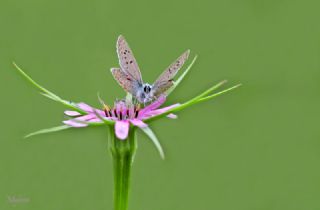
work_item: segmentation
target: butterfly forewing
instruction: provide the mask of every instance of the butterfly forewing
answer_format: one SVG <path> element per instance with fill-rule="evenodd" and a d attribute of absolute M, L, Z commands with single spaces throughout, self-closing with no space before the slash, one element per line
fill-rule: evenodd
<path fill-rule="evenodd" d="M 119 60 L 119 63 L 122 70 L 131 76 L 132 76 L 132 78 L 136 80 L 141 84 L 143 83 L 140 70 L 135 58 L 128 44 L 125 39 L 121 34 L 118 38 L 117 45 L 117 52 Z"/>
<path fill-rule="evenodd" d="M 155 96 L 159 95 L 169 89 L 173 84 L 173 77 L 177 74 L 179 70 L 188 58 L 189 54 L 190 51 L 188 50 L 185 52 L 174 62 L 161 74 L 155 82 L 153 86 L 153 88 L 155 91 Z"/>
<path fill-rule="evenodd" d="M 112 75 L 113 75 L 115 79 L 122 88 L 126 91 L 130 93 L 135 96 L 136 94 L 136 90 L 139 86 L 139 83 L 130 75 L 123 71 L 119 68 L 113 68 L 111 69 Z"/>

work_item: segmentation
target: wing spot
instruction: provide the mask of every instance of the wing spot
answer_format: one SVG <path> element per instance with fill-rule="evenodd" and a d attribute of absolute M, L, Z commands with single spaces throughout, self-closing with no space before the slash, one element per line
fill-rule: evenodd
<path fill-rule="evenodd" d="M 131 64 L 134 62 L 131 60 L 130 63 Z"/>

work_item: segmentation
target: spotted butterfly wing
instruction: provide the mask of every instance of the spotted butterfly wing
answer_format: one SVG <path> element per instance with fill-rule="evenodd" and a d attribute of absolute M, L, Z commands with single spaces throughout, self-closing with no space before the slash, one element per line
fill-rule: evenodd
<path fill-rule="evenodd" d="M 121 34 L 118 38 L 117 43 L 117 52 L 120 66 L 122 70 L 133 78 L 141 84 L 143 84 L 141 73 L 139 67 L 133 54 L 132 51 L 129 46 L 125 39 Z"/>
<path fill-rule="evenodd" d="M 161 74 L 155 82 L 153 86 L 154 94 L 155 97 L 157 97 L 162 94 L 166 92 L 173 84 L 173 79 L 174 77 L 178 72 L 188 58 L 190 51 L 191 50 L 188 50 L 185 52 L 176 60 Z"/>
<path fill-rule="evenodd" d="M 136 91 L 137 89 L 140 85 L 132 76 L 123 71 L 119 68 L 112 68 L 111 71 L 113 76 L 120 86 L 126 91 L 130 93 L 134 96 L 136 96 Z"/>

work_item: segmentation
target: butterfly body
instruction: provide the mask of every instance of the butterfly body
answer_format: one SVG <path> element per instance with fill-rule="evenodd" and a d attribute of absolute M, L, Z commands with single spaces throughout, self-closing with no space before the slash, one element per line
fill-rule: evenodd
<path fill-rule="evenodd" d="M 136 99 L 141 103 L 145 104 L 152 101 L 157 98 L 161 95 L 165 93 L 169 88 L 173 86 L 173 78 L 177 73 L 187 59 L 189 54 L 189 49 L 184 53 L 162 73 L 156 81 L 152 85 L 148 83 L 144 83 L 141 75 L 140 70 L 136 61 L 129 46 L 125 40 L 123 36 L 120 35 L 117 42 L 117 52 L 119 60 L 120 68 L 112 68 L 111 71 L 114 77 L 121 87 L 127 92 L 131 93 L 135 99 Z"/>

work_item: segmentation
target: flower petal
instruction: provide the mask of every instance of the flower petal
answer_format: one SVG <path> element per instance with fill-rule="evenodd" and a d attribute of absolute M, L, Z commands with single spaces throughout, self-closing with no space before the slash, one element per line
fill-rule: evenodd
<path fill-rule="evenodd" d="M 93 119 L 96 119 L 98 117 L 94 114 L 87 114 L 89 115 L 84 115 L 73 119 L 76 121 L 89 121 Z"/>
<path fill-rule="evenodd" d="M 67 110 L 63 113 L 65 113 L 65 115 L 70 116 L 78 116 L 82 114 L 78 113 L 80 112 Z"/>
<path fill-rule="evenodd" d="M 149 126 L 142 121 L 138 119 L 131 119 L 130 122 L 135 126 L 142 128 Z"/>
<path fill-rule="evenodd" d="M 92 122 L 93 123 L 98 122 L 102 122 L 102 120 L 98 118 L 94 118 L 89 120 L 88 121 L 88 122 Z"/>
<path fill-rule="evenodd" d="M 106 115 L 104 111 L 97 109 L 95 109 L 95 112 L 99 114 L 99 116 L 105 116 Z"/>
<path fill-rule="evenodd" d="M 87 114 L 89 115 L 84 115 L 79 117 L 64 121 L 63 122 L 64 124 L 69 125 L 73 127 L 86 127 L 88 124 L 85 122 L 97 122 L 94 120 L 98 119 L 96 115 L 92 114 Z"/>
<path fill-rule="evenodd" d="M 93 107 L 92 107 L 85 103 L 81 102 L 77 104 L 78 107 L 83 110 L 87 112 L 92 112 L 93 111 Z"/>
<path fill-rule="evenodd" d="M 154 116 L 159 115 L 163 113 L 168 111 L 169 110 L 174 108 L 180 105 L 179 103 L 171 105 L 170 106 L 159 109 L 153 110 L 146 113 L 143 113 L 145 114 L 139 117 L 142 119 L 147 119 Z"/>
<path fill-rule="evenodd" d="M 156 109 L 162 105 L 165 101 L 166 99 L 165 95 L 161 95 L 158 99 L 149 105 L 145 107 L 139 111 L 139 117 L 143 117 L 143 115 L 151 111 Z"/>
<path fill-rule="evenodd" d="M 118 139 L 119 138 L 121 140 L 125 140 L 127 138 L 129 130 L 129 122 L 127 121 L 116 121 L 115 126 L 115 133 Z"/>
<path fill-rule="evenodd" d="M 75 119 L 73 119 L 69 120 L 63 121 L 63 123 L 72 127 L 78 127 L 76 128 L 82 127 L 86 127 L 88 124 L 77 122 L 73 120 Z"/>

